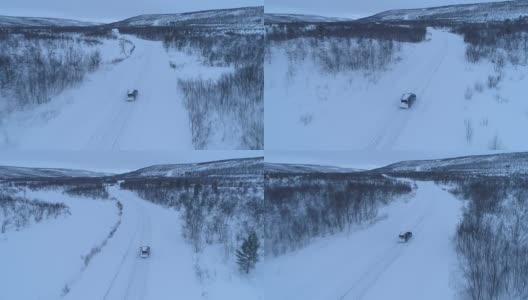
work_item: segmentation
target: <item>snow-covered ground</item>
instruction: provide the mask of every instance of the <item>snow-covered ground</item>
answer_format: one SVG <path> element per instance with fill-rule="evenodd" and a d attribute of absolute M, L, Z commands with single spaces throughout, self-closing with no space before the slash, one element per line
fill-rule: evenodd
<path fill-rule="evenodd" d="M 200 67 L 198 59 L 176 53 L 167 53 L 161 42 L 144 40 L 129 36 L 125 37 L 135 45 L 135 49 L 131 56 L 116 64 L 105 64 L 102 69 L 91 75 L 77 88 L 70 88 L 59 95 L 50 103 L 28 111 L 15 113 L 7 118 L 2 124 L 0 144 L 5 148 L 40 150 L 44 149 L 79 150 L 154 150 L 193 149 L 191 138 L 191 130 L 187 112 L 182 103 L 182 97 L 177 86 L 178 78 L 200 77 L 215 78 L 221 73 L 228 71 L 228 68 L 214 68 Z M 119 49 L 116 44 L 110 43 L 102 47 L 103 58 L 114 57 L 114 52 Z M 127 89 L 137 89 L 139 93 L 137 100 L 132 102 L 126 101 Z M 218 148 L 230 149 L 232 145 L 214 145 Z M 170 61 L 179 67 L 173 70 L 170 66 Z"/>
<path fill-rule="evenodd" d="M 428 182 L 420 182 L 414 195 L 392 202 L 380 212 L 380 218 L 373 224 L 345 233 L 318 239 L 304 249 L 275 258 L 269 258 L 260 266 L 257 275 L 265 292 L 265 299 L 300 299 L 311 300 L 344 299 L 453 299 L 456 295 L 456 287 L 451 284 L 457 273 L 456 256 L 451 240 L 455 233 L 456 224 L 460 221 L 462 203 L 440 187 Z M 407 243 L 401 243 L 398 238 L 399 231 L 413 231 L 413 238 Z"/>
<path fill-rule="evenodd" d="M 82 256 L 88 253 L 91 248 L 102 241 L 118 218 L 115 202 L 89 199 L 66 196 L 59 192 L 52 191 L 42 192 L 28 192 L 24 195 L 30 199 L 36 198 L 43 201 L 53 203 L 62 202 L 68 206 L 71 215 L 62 215 L 56 219 L 46 220 L 28 227 L 19 231 L 10 231 L 0 235 L 0 264 L 2 268 L 0 275 L 2 286 L 0 293 L 0 299 L 58 299 L 65 285 L 70 278 L 75 278 L 83 265 Z"/>
<path fill-rule="evenodd" d="M 55 191 L 41 192 L 27 192 L 25 196 L 51 202 L 60 201 L 69 206 L 71 215 L 35 224 L 18 232 L 13 232 L 0 236 L 0 264 L 2 265 L 0 299 L 157 299 L 258 299 L 258 290 L 251 279 L 244 279 L 237 274 L 233 266 L 226 264 L 221 258 L 221 251 L 210 250 L 198 256 L 192 251 L 192 247 L 183 239 L 179 214 L 174 210 L 161 207 L 138 198 L 134 193 L 111 186 L 109 193 L 123 204 L 123 213 L 120 225 L 114 235 L 84 270 L 82 258 L 93 247 L 100 244 L 107 236 L 110 228 L 119 220 L 115 201 L 70 197 Z M 151 256 L 147 259 L 139 258 L 139 248 L 142 244 L 151 246 Z M 197 266 L 209 272 L 202 283 L 196 275 Z M 68 286 L 69 292 L 62 296 L 65 286 Z"/>
<path fill-rule="evenodd" d="M 443 150 L 466 149 L 475 151 L 504 149 L 509 150 L 527 148 L 528 140 L 522 138 L 519 130 L 511 130 L 528 126 L 528 104 L 524 101 L 523 90 L 527 81 L 528 68 L 507 66 L 504 71 L 505 75 L 498 89 L 489 89 L 486 84 L 489 75 L 495 75 L 493 64 L 485 62 L 471 64 L 465 60 L 465 45 L 462 36 L 438 29 L 428 29 L 428 41 L 415 44 L 404 43 L 400 55 L 402 60 L 390 66 L 389 70 L 367 76 L 362 72 L 325 74 L 309 59 L 294 65 L 295 73 L 292 77 L 287 56 L 282 49 L 272 48 L 271 60 L 265 62 L 265 143 L 267 149 L 319 149 L 330 150 L 355 149 L 378 150 Z M 417 93 L 417 102 L 409 111 L 398 108 L 401 95 L 407 92 Z M 472 96 L 465 99 L 468 88 Z M 480 93 L 475 86 L 484 87 Z M 468 127 L 472 133 L 468 139 Z"/>

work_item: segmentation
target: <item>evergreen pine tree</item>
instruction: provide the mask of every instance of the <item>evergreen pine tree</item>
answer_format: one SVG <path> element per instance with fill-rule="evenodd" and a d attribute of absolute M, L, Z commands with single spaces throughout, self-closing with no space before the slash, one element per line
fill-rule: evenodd
<path fill-rule="evenodd" d="M 243 242 L 240 249 L 236 251 L 237 261 L 239 268 L 241 272 L 249 273 L 250 270 L 254 268 L 259 259 L 258 254 L 258 250 L 260 246 L 258 238 L 255 232 L 251 232 L 247 238 Z"/>

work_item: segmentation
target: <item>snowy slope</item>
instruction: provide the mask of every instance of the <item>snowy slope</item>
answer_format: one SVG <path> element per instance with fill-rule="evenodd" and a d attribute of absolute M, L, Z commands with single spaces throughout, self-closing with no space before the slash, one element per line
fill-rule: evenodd
<path fill-rule="evenodd" d="M 100 24 L 98 23 L 80 21 L 67 19 L 53 18 L 31 17 L 5 16 L 0 16 L 0 27 L 28 27 L 51 26 L 92 26 Z"/>
<path fill-rule="evenodd" d="M 120 175 L 117 177 L 124 178 L 151 177 L 171 177 L 194 176 L 228 175 L 261 175 L 263 172 L 263 158 L 261 157 L 255 158 L 233 159 L 201 163 L 185 164 L 160 165 L 143 168 L 135 171 Z"/>
<path fill-rule="evenodd" d="M 435 160 L 407 161 L 397 163 L 372 171 L 385 173 L 408 172 L 449 172 L 473 174 L 484 175 L 503 175 L 528 174 L 528 152 L 523 152 L 519 153 L 510 153 L 475 156 L 469 156 Z"/>
<path fill-rule="evenodd" d="M 293 299 L 316 300 L 339 299 L 343 300 L 392 299 L 454 299 L 454 291 L 450 285 L 453 273 L 456 269 L 456 255 L 450 242 L 461 214 L 461 203 L 450 194 L 431 183 L 419 183 L 416 194 L 410 199 L 396 201 L 384 208 L 379 219 L 376 223 L 348 232 L 319 239 L 311 243 L 308 247 L 290 254 L 266 260 L 257 274 L 266 292 L 265 299 Z M 413 231 L 413 238 L 407 243 L 400 243 L 398 237 L 399 231 Z"/>
<path fill-rule="evenodd" d="M 156 14 L 142 15 L 130 18 L 114 23 L 109 24 L 109 26 L 117 27 L 132 26 L 165 26 L 188 25 L 195 25 L 200 24 L 204 25 L 227 24 L 242 24 L 249 25 L 262 24 L 264 8 L 261 6 L 257 7 L 248 7 L 228 9 L 221 9 L 182 13 L 166 14 Z"/>
<path fill-rule="evenodd" d="M 358 169 L 344 168 L 333 166 L 328 166 L 305 164 L 296 164 L 274 163 L 264 163 L 264 169 L 266 173 L 337 173 L 358 172 L 363 170 Z"/>
<path fill-rule="evenodd" d="M 77 277 L 83 265 L 82 256 L 86 254 L 107 235 L 110 228 L 118 219 L 115 202 L 67 196 L 58 191 L 37 191 L 25 190 L 24 195 L 30 199 L 36 199 L 51 203 L 64 203 L 68 207 L 70 214 L 41 222 L 19 231 L 12 231 L 4 234 L 0 233 L 0 262 L 3 270 L 0 274 L 2 289 L 0 293 L 0 299 L 59 299 L 65 285 L 69 280 Z"/>
<path fill-rule="evenodd" d="M 0 166 L 0 179 L 6 179 L 29 178 L 41 178 L 64 177 L 100 177 L 109 175 L 109 174 L 79 170 L 62 169 L 44 168 L 28 168 L 22 167 L 4 166 Z"/>
<path fill-rule="evenodd" d="M 384 12 L 362 19 L 360 21 L 371 22 L 394 21 L 415 21 L 419 20 L 428 21 L 438 21 L 461 22 L 482 23 L 492 21 L 500 21 L 508 19 L 514 19 L 528 15 L 528 2 L 522 0 L 518 1 L 510 1 L 481 3 L 457 5 L 453 5 L 429 8 L 393 10 Z"/>
<path fill-rule="evenodd" d="M 313 15 L 293 14 L 271 13 L 264 13 L 264 21 L 266 24 L 285 23 L 292 23 L 303 22 L 307 23 L 326 22 L 331 22 L 350 21 L 350 19 L 333 17 L 329 17 Z"/>

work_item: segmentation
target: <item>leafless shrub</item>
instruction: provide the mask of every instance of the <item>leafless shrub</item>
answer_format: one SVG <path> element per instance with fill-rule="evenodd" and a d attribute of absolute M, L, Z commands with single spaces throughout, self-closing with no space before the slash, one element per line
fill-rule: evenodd
<path fill-rule="evenodd" d="M 499 134 L 495 134 L 489 144 L 489 147 L 487 147 L 491 150 L 500 150 L 502 146 L 501 141 L 498 135 Z"/>
<path fill-rule="evenodd" d="M 465 92 L 464 97 L 467 100 L 471 100 L 473 96 L 473 89 L 471 87 L 467 87 Z"/>
<path fill-rule="evenodd" d="M 10 100 L 10 109 L 18 109 L 45 103 L 65 89 L 80 83 L 87 73 L 97 70 L 101 62 L 101 53 L 97 50 L 89 50 L 93 42 L 92 38 L 88 44 L 84 43 L 84 39 L 74 39 L 71 35 L 36 31 L 24 31 L 19 34 L 11 33 L 0 47 L 0 92 Z"/>
<path fill-rule="evenodd" d="M 486 127 L 489 125 L 489 119 L 490 118 L 486 117 L 482 119 L 480 123 L 481 126 Z"/>
<path fill-rule="evenodd" d="M 206 149 L 211 135 L 216 134 L 237 135 L 240 142 L 239 149 L 263 149 L 263 74 L 262 65 L 251 65 L 236 70 L 234 74 L 225 74 L 217 81 L 207 80 L 179 80 L 178 85 L 184 95 L 184 104 L 189 114 L 193 143 L 196 149 Z M 223 122 L 227 122 L 239 128 L 239 132 L 217 132 L 223 128 L 218 125 Z M 220 120 L 213 118 L 217 116 Z"/>
<path fill-rule="evenodd" d="M 410 185 L 386 178 L 380 175 L 372 176 L 361 174 L 323 174 L 317 173 L 303 174 L 281 173 L 268 173 L 266 177 L 265 191 L 266 217 L 266 223 L 264 245 L 266 255 L 279 255 L 305 246 L 311 239 L 344 231 L 355 225 L 372 221 L 376 218 L 379 207 L 396 197 L 410 193 L 413 189 Z"/>
<path fill-rule="evenodd" d="M 481 82 L 479 81 L 475 83 L 474 87 L 475 91 L 480 92 L 478 93 L 482 93 L 484 90 L 484 84 Z"/>
<path fill-rule="evenodd" d="M 300 117 L 300 122 L 305 126 L 307 126 L 312 123 L 313 119 L 313 115 L 309 114 L 305 114 Z"/>
<path fill-rule="evenodd" d="M 487 79 L 487 85 L 489 89 L 493 89 L 497 88 L 502 78 L 501 74 L 493 76 L 494 75 L 489 75 Z"/>
<path fill-rule="evenodd" d="M 465 127 L 465 131 L 466 141 L 469 143 L 467 144 L 471 144 L 473 137 L 473 133 L 474 131 L 471 120 L 466 119 L 464 122 Z"/>

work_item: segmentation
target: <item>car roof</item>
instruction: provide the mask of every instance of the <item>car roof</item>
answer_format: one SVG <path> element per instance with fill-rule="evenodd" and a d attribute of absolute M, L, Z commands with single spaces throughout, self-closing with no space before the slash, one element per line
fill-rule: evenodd
<path fill-rule="evenodd" d="M 408 99 L 410 97 L 416 95 L 412 93 L 405 93 L 402 95 L 402 99 Z"/>

